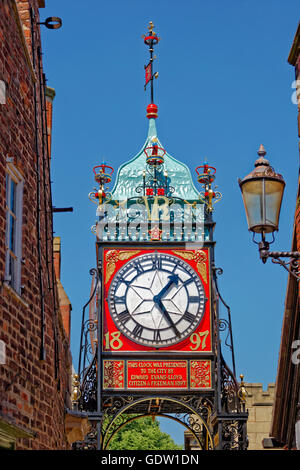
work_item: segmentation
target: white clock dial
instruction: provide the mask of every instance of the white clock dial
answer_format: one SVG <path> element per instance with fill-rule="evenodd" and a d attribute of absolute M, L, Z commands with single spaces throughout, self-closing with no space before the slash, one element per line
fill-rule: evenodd
<path fill-rule="evenodd" d="M 205 305 L 205 295 L 202 283 L 198 275 L 187 263 L 176 257 L 168 254 L 155 252 L 143 255 L 129 261 L 118 271 L 113 280 L 109 291 L 108 302 L 112 318 L 119 330 L 132 340 L 140 344 L 156 347 L 167 347 L 185 339 L 195 330 L 203 316 Z"/>

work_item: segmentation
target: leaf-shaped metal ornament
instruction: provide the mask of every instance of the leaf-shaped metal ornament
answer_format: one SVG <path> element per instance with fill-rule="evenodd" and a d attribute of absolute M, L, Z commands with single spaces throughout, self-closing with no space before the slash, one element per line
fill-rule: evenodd
<path fill-rule="evenodd" d="M 205 283 L 207 283 L 207 277 L 206 264 L 207 256 L 205 252 L 201 250 L 193 251 L 177 250 L 173 252 L 185 259 L 190 260 L 195 260 L 197 263 L 197 268 Z"/>
<path fill-rule="evenodd" d="M 107 283 L 115 270 L 116 266 L 117 265 L 113 262 L 109 262 L 111 263 L 107 263 L 106 268 L 106 273 L 105 282 Z"/>
<path fill-rule="evenodd" d="M 207 276 L 206 265 L 205 263 L 200 261 L 200 262 L 197 263 L 197 268 L 205 283 L 207 283 Z"/>
<path fill-rule="evenodd" d="M 130 258 L 130 257 L 139 253 L 141 251 L 139 250 L 135 250 L 125 251 L 121 250 L 118 254 L 118 259 L 121 260 L 126 260 Z"/>
<path fill-rule="evenodd" d="M 120 260 L 126 260 L 140 252 L 140 250 L 119 250 L 121 251 L 113 250 L 109 250 L 106 255 L 106 262 L 107 260 L 106 271 L 105 282 L 107 283 L 116 269 L 116 262 Z"/>
<path fill-rule="evenodd" d="M 195 256 L 194 252 L 181 250 L 178 250 L 174 251 L 174 253 L 180 256 L 185 259 L 192 260 L 196 257 Z"/>

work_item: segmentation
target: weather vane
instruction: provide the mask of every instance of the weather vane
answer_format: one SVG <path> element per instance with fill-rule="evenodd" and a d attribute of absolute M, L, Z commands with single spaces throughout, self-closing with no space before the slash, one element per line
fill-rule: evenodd
<path fill-rule="evenodd" d="M 149 32 L 147 35 L 143 35 L 142 38 L 144 39 L 144 43 L 149 47 L 150 56 L 150 60 L 148 64 L 144 66 L 145 70 L 145 83 L 144 88 L 146 91 L 146 87 L 150 81 L 151 87 L 151 104 L 155 103 L 154 102 L 153 85 L 153 79 L 158 77 L 158 72 L 153 73 L 153 62 L 155 58 L 156 60 L 156 56 L 153 56 L 154 49 L 154 45 L 155 45 L 160 41 L 160 37 L 156 36 L 158 35 L 153 31 L 154 25 L 152 21 L 150 21 L 149 24 L 148 28 Z"/>

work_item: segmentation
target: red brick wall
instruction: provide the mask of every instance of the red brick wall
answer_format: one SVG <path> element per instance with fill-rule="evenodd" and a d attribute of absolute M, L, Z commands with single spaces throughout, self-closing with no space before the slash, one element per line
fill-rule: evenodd
<path fill-rule="evenodd" d="M 34 433 L 36 437 L 17 439 L 16 449 L 68 449 L 64 428 L 64 420 L 65 406 L 69 406 L 69 378 L 71 371 L 71 359 L 68 339 L 65 335 L 59 310 L 55 279 L 53 275 L 52 218 L 49 186 L 50 182 L 45 141 L 43 150 L 42 121 L 44 116 L 40 96 L 40 89 L 38 68 L 33 66 L 31 44 L 29 6 L 33 8 L 36 16 L 35 23 L 39 21 L 38 0 L 21 1 L 0 0 L 0 79 L 6 83 L 6 104 L 0 104 L 0 308 L 0 338 L 6 344 L 6 363 L 0 366 L 0 420 L 12 422 L 17 426 Z M 4 281 L 5 257 L 5 174 L 7 157 L 12 157 L 14 164 L 23 176 L 24 180 L 22 241 L 22 255 L 24 259 L 22 266 L 22 291 L 19 296 Z M 35 143 L 35 127 L 34 78 L 36 82 L 38 138 L 38 158 Z M 35 25 L 35 47 L 41 46 L 39 26 Z M 40 245 L 38 245 L 37 228 L 37 216 L 40 223 Z M 45 359 L 41 361 L 40 354 L 44 339 Z M 41 306 L 41 291 L 44 296 L 44 310 Z M 40 194 L 39 212 L 37 202 L 38 186 Z M 39 163 L 39 179 L 36 174 L 37 158 Z M 25 26 L 23 37 L 22 26 Z M 44 316 L 44 330 L 42 323 Z"/>
<path fill-rule="evenodd" d="M 295 448 L 295 430 L 296 412 L 299 401 L 299 389 L 300 377 L 299 373 L 300 369 L 295 365 L 291 359 L 293 354 L 296 350 L 293 345 L 294 341 L 300 338 L 299 322 L 300 308 L 300 294 L 299 283 L 291 274 L 288 279 L 285 303 L 285 308 L 281 333 L 281 340 L 277 373 L 275 398 L 272 421 L 271 434 L 281 445 L 288 449 Z M 288 59 L 288 61 L 295 69 L 297 82 L 298 100 L 298 135 L 300 138 L 300 97 L 299 93 L 300 89 L 299 85 L 300 71 L 300 24 L 299 24 Z M 300 180 L 299 178 L 293 232 L 291 251 L 300 251 Z M 297 165 L 296 159 L 294 164 Z"/>

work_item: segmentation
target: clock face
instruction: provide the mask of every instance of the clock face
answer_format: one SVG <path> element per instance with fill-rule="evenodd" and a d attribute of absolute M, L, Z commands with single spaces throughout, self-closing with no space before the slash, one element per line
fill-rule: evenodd
<path fill-rule="evenodd" d="M 158 253 L 154 252 L 137 257 L 125 264 L 117 273 L 112 281 L 108 296 L 108 303 L 111 315 L 119 331 L 135 342 L 143 345 L 155 347 L 166 347 L 179 342 L 191 335 L 203 317 L 206 299 L 202 283 L 196 272 L 185 262 L 174 256 L 164 253 Z"/>

